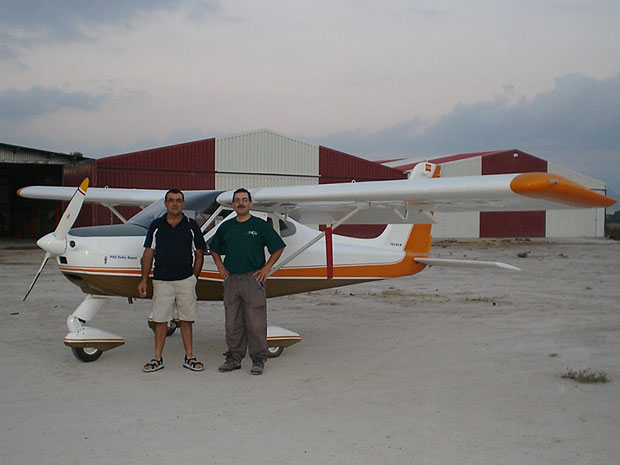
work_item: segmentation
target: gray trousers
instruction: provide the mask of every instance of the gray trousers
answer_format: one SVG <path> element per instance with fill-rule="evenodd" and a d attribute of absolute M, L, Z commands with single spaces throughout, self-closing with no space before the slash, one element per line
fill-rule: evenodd
<path fill-rule="evenodd" d="M 258 282 L 251 272 L 242 274 L 231 274 L 224 282 L 224 295 L 226 342 L 229 351 L 235 360 L 241 361 L 245 356 L 247 349 L 251 358 L 265 361 L 267 357 L 267 325 L 265 284 Z"/>

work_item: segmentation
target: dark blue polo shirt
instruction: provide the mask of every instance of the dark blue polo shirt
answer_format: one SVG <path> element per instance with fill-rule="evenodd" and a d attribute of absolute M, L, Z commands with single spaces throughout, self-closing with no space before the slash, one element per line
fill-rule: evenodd
<path fill-rule="evenodd" d="M 193 272 L 194 249 L 206 249 L 204 238 L 196 221 L 184 216 L 174 228 L 166 221 L 166 214 L 152 221 L 144 242 L 144 248 L 151 248 L 155 249 L 154 280 L 174 281 L 188 278 Z"/>

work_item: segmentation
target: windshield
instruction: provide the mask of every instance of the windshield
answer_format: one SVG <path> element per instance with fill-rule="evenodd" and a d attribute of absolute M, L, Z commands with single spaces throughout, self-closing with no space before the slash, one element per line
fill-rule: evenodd
<path fill-rule="evenodd" d="M 217 196 L 224 191 L 197 191 L 195 192 L 188 192 L 184 193 L 185 201 L 185 207 L 184 211 L 185 215 L 196 220 L 201 224 L 204 222 L 203 214 L 209 215 L 215 211 L 219 205 L 216 201 Z M 127 223 L 136 224 L 148 228 L 153 220 L 164 215 L 166 211 L 163 198 L 162 198 L 141 211 L 130 219 Z"/>

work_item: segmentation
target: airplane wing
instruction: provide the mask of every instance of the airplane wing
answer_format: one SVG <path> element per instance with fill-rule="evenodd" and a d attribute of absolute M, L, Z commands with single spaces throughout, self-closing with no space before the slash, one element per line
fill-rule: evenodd
<path fill-rule="evenodd" d="M 89 188 L 84 199 L 84 203 L 95 203 L 112 206 L 122 205 L 139 206 L 143 207 L 163 198 L 167 190 L 134 189 L 112 188 Z M 76 187 L 42 186 L 30 186 L 19 189 L 17 193 L 20 197 L 48 200 L 53 200 L 70 201 L 76 190 Z"/>
<path fill-rule="evenodd" d="M 420 178 L 401 180 L 261 188 L 251 189 L 254 209 L 258 211 L 280 213 L 304 224 L 319 224 L 336 223 L 345 219 L 344 224 L 429 224 L 435 222 L 430 211 L 443 212 L 489 211 L 529 211 L 574 208 L 598 208 L 612 206 L 617 201 L 560 176 L 548 173 L 523 173 L 439 178 Z M 145 206 L 163 198 L 166 190 L 106 188 L 89 188 L 84 201 L 88 203 L 99 203 L 107 206 L 126 205 Z M 69 201 L 75 191 L 75 187 L 29 186 L 19 190 L 18 195 L 29 198 Z M 188 193 L 219 193 L 216 202 L 231 209 L 233 191 L 206 191 L 184 191 Z"/>
<path fill-rule="evenodd" d="M 348 215 L 355 213 L 343 222 L 349 224 L 364 224 L 433 223 L 430 212 L 503 211 L 530 211 L 572 208 L 591 208 L 612 206 L 617 200 L 598 193 L 565 178 L 551 173 L 523 173 L 439 178 L 420 178 L 404 180 L 363 182 L 251 189 L 254 210 L 281 213 L 305 224 L 323 224 L 342 221 Z M 217 197 L 218 203 L 227 206 L 231 205 L 233 191 L 225 191 Z"/>

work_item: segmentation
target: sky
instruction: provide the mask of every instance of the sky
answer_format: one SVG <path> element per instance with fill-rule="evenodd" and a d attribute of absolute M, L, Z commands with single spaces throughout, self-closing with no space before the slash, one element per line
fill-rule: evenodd
<path fill-rule="evenodd" d="M 76 152 L 95 158 L 264 128 L 372 160 L 412 157 L 423 159 L 459 153 L 519 149 L 608 183 L 611 193 L 620 194 L 620 4 L 617 0 L 471 0 L 467 1 L 343 0 L 240 0 L 227 2 L 203 0 L 117 0 L 97 1 L 75 0 L 0 0 L 0 142 L 65 153 Z"/>

